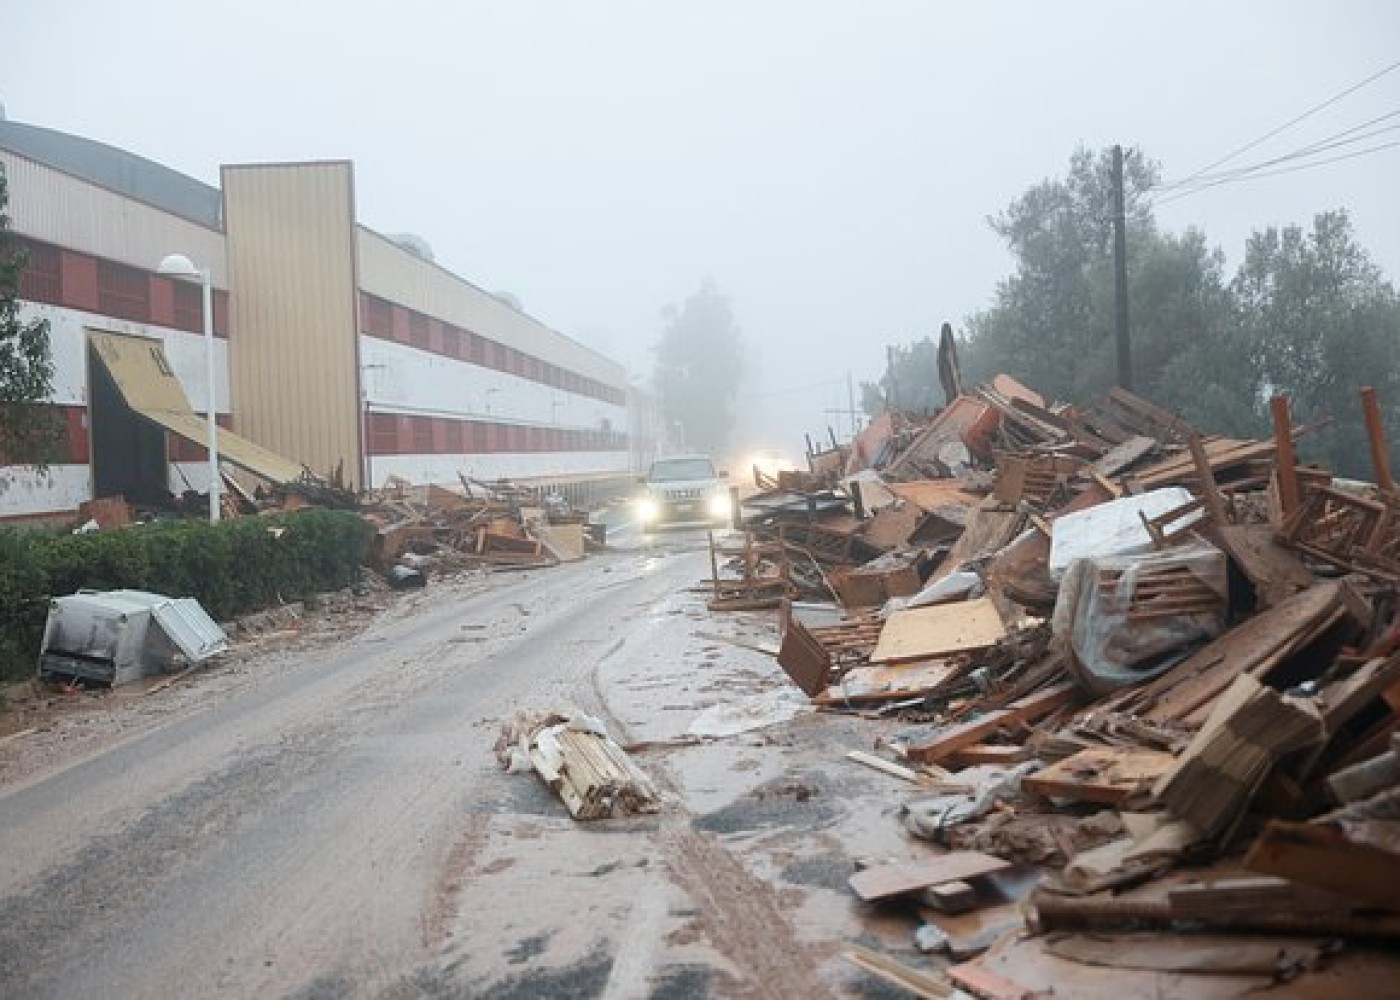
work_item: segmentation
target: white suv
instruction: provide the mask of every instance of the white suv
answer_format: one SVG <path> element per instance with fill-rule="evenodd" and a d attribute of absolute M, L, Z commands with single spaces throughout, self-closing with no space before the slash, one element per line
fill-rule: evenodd
<path fill-rule="evenodd" d="M 717 471 L 711 459 L 703 455 L 686 455 L 656 459 L 643 481 L 647 490 L 638 505 L 639 520 L 646 529 L 666 525 L 714 525 L 731 523 L 733 508 L 725 472 Z"/>

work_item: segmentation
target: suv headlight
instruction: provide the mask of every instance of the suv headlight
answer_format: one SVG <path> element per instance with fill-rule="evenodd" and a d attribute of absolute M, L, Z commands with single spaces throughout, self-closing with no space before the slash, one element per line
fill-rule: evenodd
<path fill-rule="evenodd" d="M 708 501 L 708 511 L 710 516 L 716 518 L 729 518 L 732 514 L 731 498 L 727 492 L 713 494 Z"/>
<path fill-rule="evenodd" d="M 638 503 L 637 512 L 639 519 L 643 522 L 650 522 L 656 520 L 659 514 L 660 510 L 659 506 L 655 500 L 649 497 L 641 499 Z"/>

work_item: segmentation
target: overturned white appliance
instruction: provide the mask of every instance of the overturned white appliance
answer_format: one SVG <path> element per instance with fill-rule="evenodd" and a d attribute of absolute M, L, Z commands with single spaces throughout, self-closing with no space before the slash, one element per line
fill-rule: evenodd
<path fill-rule="evenodd" d="M 41 676 L 60 675 L 119 685 L 149 674 L 163 672 L 179 664 L 199 662 L 227 648 L 227 636 L 194 598 L 173 599 L 162 595 L 133 590 L 98 591 L 83 589 L 72 595 L 52 598 L 40 652 L 38 669 Z"/>

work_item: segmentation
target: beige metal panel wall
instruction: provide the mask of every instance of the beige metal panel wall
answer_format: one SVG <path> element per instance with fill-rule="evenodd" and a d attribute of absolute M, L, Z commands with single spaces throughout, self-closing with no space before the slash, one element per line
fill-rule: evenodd
<path fill-rule="evenodd" d="M 439 266 L 420 259 L 372 230 L 358 227 L 359 283 L 364 291 L 514 347 L 548 361 L 620 388 L 627 387 L 625 367 L 566 337 Z"/>
<path fill-rule="evenodd" d="M 362 467 L 352 165 L 347 161 L 309 163 L 224 166 L 222 176 L 230 280 L 231 357 L 230 376 L 235 427 L 246 437 L 325 476 L 340 467 L 349 485 L 359 485 Z"/>
<path fill-rule="evenodd" d="M 165 255 L 178 252 L 187 256 L 198 266 L 210 268 L 215 287 L 228 288 L 223 234 L 88 182 L 1 148 L 0 159 L 7 173 L 12 227 L 15 231 L 52 244 L 110 259 L 153 272 Z"/>

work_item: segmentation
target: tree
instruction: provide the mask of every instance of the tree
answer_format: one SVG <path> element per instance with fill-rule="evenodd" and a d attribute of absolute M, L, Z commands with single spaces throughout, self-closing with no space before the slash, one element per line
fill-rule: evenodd
<path fill-rule="evenodd" d="M 861 386 L 861 400 L 863 411 L 872 416 L 886 409 L 910 413 L 932 414 L 945 404 L 938 373 L 937 344 L 930 336 L 905 346 L 891 346 L 887 348 L 885 374 L 875 383 L 863 382 Z"/>
<path fill-rule="evenodd" d="M 720 292 L 714 282 L 708 279 L 681 307 L 669 306 L 661 311 L 667 325 L 656 348 L 655 383 L 662 413 L 669 425 L 678 425 L 687 444 L 710 453 L 720 452 L 727 445 L 736 420 L 734 405 L 743 371 L 743 342 L 729 299 Z"/>
<path fill-rule="evenodd" d="M 1067 176 L 1035 185 L 990 224 L 1005 240 L 1016 262 L 1013 274 L 998 285 L 992 306 L 970 318 L 964 361 L 969 381 L 981 381 L 1002 370 L 1052 398 L 1084 401 L 1102 393 L 1115 383 L 1114 301 L 1111 149 L 1094 154 L 1082 149 L 1073 154 Z M 1157 167 L 1137 152 L 1125 156 L 1129 290 L 1134 379 L 1137 390 L 1209 430 L 1247 434 L 1259 428 L 1258 385 L 1223 276 L 1224 256 L 1207 246 L 1204 235 L 1193 229 L 1180 236 L 1160 233 L 1144 196 L 1160 175 Z"/>
<path fill-rule="evenodd" d="M 52 391 L 53 364 L 50 356 L 49 325 L 46 319 L 23 320 L 18 301 L 20 280 L 28 258 L 11 236 L 8 208 L 8 188 L 4 167 L 0 164 L 0 462 L 37 465 L 42 468 L 55 457 L 60 437 L 60 427 L 55 409 L 46 403 Z"/>
<path fill-rule="evenodd" d="M 969 377 L 975 381 L 1001 370 L 1022 379 L 1047 396 L 1063 399 L 1082 398 L 1108 388 L 1113 382 L 1113 292 L 1112 157 L 1110 149 L 1094 154 L 1082 147 L 1072 155 L 1068 174 L 1062 179 L 1047 179 L 1028 190 L 988 223 L 1005 241 L 1015 261 L 1015 272 L 997 286 L 992 307 L 970 319 Z M 1125 159 L 1124 171 L 1130 244 L 1140 244 L 1154 229 L 1143 196 L 1159 177 L 1156 165 L 1132 152 Z"/>
<path fill-rule="evenodd" d="M 1317 215 L 1310 233 L 1295 225 L 1256 232 L 1248 242 L 1244 259 L 1232 287 L 1265 392 L 1288 395 L 1296 422 L 1333 421 L 1301 442 L 1305 457 L 1319 457 L 1338 475 L 1366 478 L 1371 476 L 1365 433 L 1359 410 L 1358 390 L 1369 385 L 1376 389 L 1393 452 L 1400 423 L 1400 297 L 1355 239 L 1347 212 L 1335 211 Z"/>

